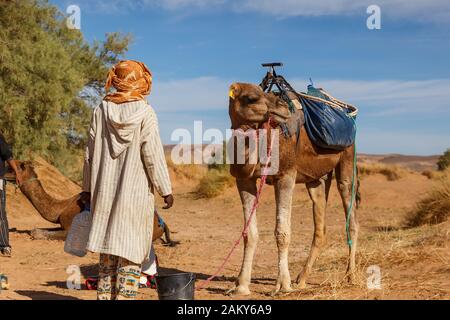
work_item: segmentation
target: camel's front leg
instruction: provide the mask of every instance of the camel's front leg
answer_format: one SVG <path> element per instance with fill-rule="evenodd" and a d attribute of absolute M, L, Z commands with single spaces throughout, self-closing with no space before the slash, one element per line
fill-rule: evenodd
<path fill-rule="evenodd" d="M 275 233 L 278 249 L 278 265 L 279 269 L 276 287 L 276 292 L 290 292 L 292 291 L 288 260 L 288 252 L 291 234 L 291 216 L 292 198 L 295 185 L 295 174 L 293 175 L 285 175 L 278 180 L 275 185 L 276 209 L 276 228 Z"/>
<path fill-rule="evenodd" d="M 240 295 L 249 295 L 250 291 L 249 287 L 251 280 L 252 265 L 258 239 L 258 234 L 256 212 L 254 212 L 247 234 L 244 238 L 244 255 L 240 273 L 236 283 L 236 288 L 231 292 Z M 257 191 L 256 184 L 256 180 L 251 179 L 237 179 L 236 181 L 238 190 L 241 198 L 244 214 L 244 223 L 246 223 L 250 216 L 253 204 L 255 200 Z"/>

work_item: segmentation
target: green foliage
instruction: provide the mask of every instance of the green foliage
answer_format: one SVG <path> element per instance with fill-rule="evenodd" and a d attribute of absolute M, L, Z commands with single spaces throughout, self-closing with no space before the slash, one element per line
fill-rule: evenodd
<path fill-rule="evenodd" d="M 221 194 L 227 187 L 231 187 L 235 180 L 228 171 L 221 169 L 210 169 L 207 173 L 199 182 L 197 188 L 196 193 L 199 198 L 213 198 Z"/>
<path fill-rule="evenodd" d="M 70 171 L 66 166 L 80 161 L 72 158 L 81 156 L 86 140 L 86 136 L 93 105 L 97 104 L 105 93 L 103 88 L 108 68 L 119 60 L 122 55 L 126 52 L 131 38 L 117 33 L 107 34 L 105 42 L 89 44 L 84 40 L 81 31 L 66 28 L 65 18 L 54 6 L 43 0 L 18 0 L 6 1 L 0 0 L 0 129 L 13 146 L 16 159 L 26 159 L 37 153 L 50 161 L 64 172 Z"/>
<path fill-rule="evenodd" d="M 447 149 L 444 154 L 440 157 L 437 163 L 438 167 L 438 170 L 443 171 L 450 167 L 450 149 Z"/>

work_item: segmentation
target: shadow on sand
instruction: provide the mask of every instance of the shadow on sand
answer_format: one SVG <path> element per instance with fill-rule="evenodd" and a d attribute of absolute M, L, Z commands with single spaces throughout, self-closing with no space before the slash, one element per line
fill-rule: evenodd
<path fill-rule="evenodd" d="M 19 290 L 14 292 L 18 293 L 17 294 L 31 298 L 33 300 L 82 300 L 75 297 L 70 296 L 66 295 L 62 295 L 54 293 L 42 291 L 23 290 Z"/>
<path fill-rule="evenodd" d="M 226 288 L 227 289 L 214 287 L 212 288 L 208 285 L 203 289 L 211 293 L 221 295 L 226 295 L 227 291 L 232 287 L 236 280 L 236 277 L 219 276 L 211 280 L 211 283 L 228 283 L 230 287 Z M 272 285 L 276 285 L 276 279 L 272 278 L 256 278 L 252 279 L 252 284 Z M 178 270 L 180 269 L 159 267 L 157 272 L 161 275 L 167 275 L 179 273 L 184 273 L 189 271 Z M 196 286 L 200 285 L 204 281 L 210 278 L 211 275 L 203 273 L 194 273 L 196 277 Z"/>

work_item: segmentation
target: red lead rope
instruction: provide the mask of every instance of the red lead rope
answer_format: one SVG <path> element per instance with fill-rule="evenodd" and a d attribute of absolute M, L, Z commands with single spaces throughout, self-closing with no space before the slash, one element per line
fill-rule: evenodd
<path fill-rule="evenodd" d="M 267 173 L 272 153 L 272 143 L 270 135 L 271 135 L 271 118 L 264 124 L 264 126 L 267 132 L 268 138 L 270 141 L 268 144 L 267 161 L 265 166 L 263 170 L 259 186 L 256 195 L 249 217 L 244 226 L 244 228 L 240 236 L 236 241 L 228 254 L 216 272 L 202 283 L 196 287 L 196 290 L 200 290 L 204 288 L 207 284 L 217 277 L 223 270 L 225 266 L 229 261 L 233 253 L 239 245 L 242 239 L 248 235 L 248 230 L 253 217 L 259 204 L 260 197 L 268 175 Z"/>

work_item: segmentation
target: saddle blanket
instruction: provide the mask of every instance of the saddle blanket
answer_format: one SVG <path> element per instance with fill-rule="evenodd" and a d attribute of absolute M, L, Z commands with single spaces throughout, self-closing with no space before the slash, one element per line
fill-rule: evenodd
<path fill-rule="evenodd" d="M 325 103 L 302 96 L 298 95 L 303 108 L 305 119 L 305 128 L 311 141 L 318 146 L 327 149 L 331 149 L 341 151 L 354 144 L 356 135 L 356 126 L 354 120 L 343 110 L 336 109 Z"/>

